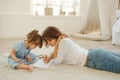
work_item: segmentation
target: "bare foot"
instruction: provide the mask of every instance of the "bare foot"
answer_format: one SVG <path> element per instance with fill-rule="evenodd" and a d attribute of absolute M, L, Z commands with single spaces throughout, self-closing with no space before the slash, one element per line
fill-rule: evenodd
<path fill-rule="evenodd" d="M 28 66 L 28 71 L 32 72 L 33 70 L 33 66 Z"/>

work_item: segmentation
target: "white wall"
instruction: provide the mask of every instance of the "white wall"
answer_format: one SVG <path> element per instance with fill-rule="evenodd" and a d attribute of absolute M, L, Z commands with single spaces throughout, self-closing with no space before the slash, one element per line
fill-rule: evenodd
<path fill-rule="evenodd" d="M 73 19 L 75 18 L 65 19 L 64 17 L 62 18 L 58 18 L 60 19 L 49 17 L 51 18 L 45 18 L 39 17 L 41 18 L 35 18 L 31 16 L 27 15 L 4 15 L 0 16 L 0 37 L 9 37 L 9 36 L 11 37 L 22 36 L 27 33 L 29 33 L 27 32 L 33 29 L 40 29 L 38 30 L 43 31 L 47 26 L 52 25 L 58 26 L 61 29 L 68 34 L 69 34 L 80 31 L 81 26 L 80 28 L 81 25 L 82 27 L 81 20 L 79 19 Z"/>
<path fill-rule="evenodd" d="M 34 29 L 38 29 L 42 32 L 47 26 L 52 25 L 58 26 L 61 30 L 67 34 L 71 34 L 77 32 L 78 32 L 83 29 L 83 28 L 86 24 L 85 20 L 84 22 L 84 17 L 80 16 L 81 17 L 49 17 L 51 16 L 45 17 L 34 17 L 30 15 L 30 3 L 29 1 L 31 0 L 0 0 L 0 38 L 4 38 L 19 37 L 23 36 L 29 32 L 30 30 Z M 84 5 L 83 3 L 81 6 Z M 83 10 L 84 9 L 80 10 L 83 11 Z M 81 14 L 82 16 L 82 13 Z"/>
<path fill-rule="evenodd" d="M 0 0 L 0 38 L 18 37 L 24 36 L 26 34 L 31 30 L 34 29 L 38 29 L 42 32 L 47 26 L 52 25 L 58 26 L 62 31 L 68 34 L 71 34 L 76 32 L 80 32 L 83 28 L 87 26 L 87 22 L 88 24 L 92 22 L 98 23 L 99 22 L 97 9 L 97 5 L 95 0 L 94 1 L 90 0 L 85 0 L 81 0 L 80 13 L 81 16 L 77 17 L 45 17 L 34 17 L 30 15 L 31 10 L 30 9 L 30 0 Z M 113 13 L 114 15 L 115 8 L 113 8 L 111 7 L 109 11 L 110 11 L 111 14 L 108 15 L 112 16 L 110 15 L 114 16 Z M 113 17 L 110 17 L 110 22 L 111 26 L 112 26 L 115 20 L 114 21 Z M 90 1 L 93 3 L 91 4 L 90 5 Z M 109 1 L 113 1 L 115 0 L 111 0 Z M 113 2 L 114 3 L 113 6 L 116 4 Z M 97 11 L 94 11 L 95 10 Z"/>
<path fill-rule="evenodd" d="M 30 14 L 30 0 L 0 0 L 0 14 L 3 15 L 23 15 Z"/>

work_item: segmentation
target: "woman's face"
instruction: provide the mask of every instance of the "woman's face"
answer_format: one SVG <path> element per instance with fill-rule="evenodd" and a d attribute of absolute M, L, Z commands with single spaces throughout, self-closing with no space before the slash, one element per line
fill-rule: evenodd
<path fill-rule="evenodd" d="M 55 39 L 51 39 L 53 40 L 46 41 L 48 42 L 48 46 L 50 46 L 54 47 L 56 43 L 57 40 Z"/>

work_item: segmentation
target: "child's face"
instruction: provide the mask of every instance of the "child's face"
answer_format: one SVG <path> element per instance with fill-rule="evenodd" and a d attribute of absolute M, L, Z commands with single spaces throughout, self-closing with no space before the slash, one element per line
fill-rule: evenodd
<path fill-rule="evenodd" d="M 48 41 L 48 46 L 50 46 L 54 47 L 56 43 L 56 39 L 51 39 L 53 40 Z"/>
<path fill-rule="evenodd" d="M 32 43 L 29 43 L 29 47 L 30 49 L 34 49 L 38 46 Z"/>

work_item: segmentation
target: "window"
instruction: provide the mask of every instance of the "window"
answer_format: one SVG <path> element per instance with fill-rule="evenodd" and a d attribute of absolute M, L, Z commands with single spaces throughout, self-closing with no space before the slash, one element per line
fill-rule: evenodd
<path fill-rule="evenodd" d="M 80 0 L 32 0 L 32 15 L 47 16 L 45 15 L 58 16 L 62 16 L 60 15 L 69 16 L 79 16 L 80 6 Z"/>

